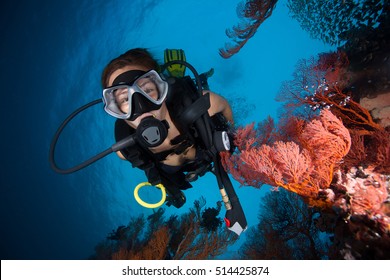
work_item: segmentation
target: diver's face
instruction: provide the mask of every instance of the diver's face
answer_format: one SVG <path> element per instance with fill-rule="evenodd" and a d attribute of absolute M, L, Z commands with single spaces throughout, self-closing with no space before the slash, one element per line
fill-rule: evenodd
<path fill-rule="evenodd" d="M 157 86 L 155 82 L 152 78 L 142 78 L 137 80 L 136 85 L 146 93 L 150 97 L 155 100 L 158 100 L 159 94 Z M 115 89 L 114 95 L 116 103 L 120 110 L 124 113 L 128 113 L 129 111 L 129 99 L 128 101 L 129 92 L 128 88 L 120 88 L 116 90 Z"/>
<path fill-rule="evenodd" d="M 138 80 L 137 85 L 141 88 L 150 96 L 157 101 L 158 97 L 158 89 L 156 85 L 152 80 L 147 78 L 143 78 Z M 166 106 L 164 102 L 160 109 L 148 112 L 143 114 L 134 120 L 133 121 L 127 120 L 126 121 L 131 127 L 137 128 L 139 124 L 142 119 L 148 116 L 153 116 L 160 120 L 164 119 L 163 114 L 166 110 Z M 128 94 L 126 89 L 120 89 L 115 92 L 115 98 L 119 108 L 123 113 L 128 113 L 129 109 L 128 98 Z M 130 65 L 132 66 L 127 66 L 123 68 L 118 69 L 113 72 L 109 78 L 109 82 L 108 86 L 112 86 L 115 79 L 120 75 L 128 71 L 135 70 L 141 70 L 146 72 L 151 70 L 147 68 L 142 66 L 136 66 Z"/>

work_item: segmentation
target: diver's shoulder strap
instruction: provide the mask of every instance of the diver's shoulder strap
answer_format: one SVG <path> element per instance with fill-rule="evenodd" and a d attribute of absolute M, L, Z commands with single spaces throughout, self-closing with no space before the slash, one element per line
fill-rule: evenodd
<path fill-rule="evenodd" d="M 180 118 L 185 125 L 189 125 L 193 123 L 198 119 L 204 114 L 207 113 L 207 112 L 210 107 L 210 98 L 209 93 L 207 93 L 200 97 L 194 102 L 189 106 L 185 108 L 185 110 L 181 113 Z"/>
<path fill-rule="evenodd" d="M 200 97 L 198 93 L 195 85 L 192 79 L 188 76 L 181 78 L 169 78 L 170 89 L 167 100 L 167 106 L 173 121 L 177 127 L 181 132 L 186 133 L 197 118 L 206 113 L 210 106 L 210 102 L 209 95 L 207 94 Z"/>

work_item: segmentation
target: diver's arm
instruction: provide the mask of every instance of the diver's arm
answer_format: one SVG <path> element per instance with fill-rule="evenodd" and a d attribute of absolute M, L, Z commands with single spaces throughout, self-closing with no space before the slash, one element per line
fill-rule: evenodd
<path fill-rule="evenodd" d="M 228 121 L 232 124 L 234 124 L 234 122 L 232 110 L 227 100 L 221 96 L 215 93 L 209 91 L 210 95 L 210 107 L 208 111 L 209 115 L 212 116 L 216 114 L 221 112 Z"/>

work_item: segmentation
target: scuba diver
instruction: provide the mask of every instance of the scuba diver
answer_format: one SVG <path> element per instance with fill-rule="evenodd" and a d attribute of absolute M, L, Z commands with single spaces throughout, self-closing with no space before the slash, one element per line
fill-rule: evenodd
<path fill-rule="evenodd" d="M 165 64 L 161 66 L 145 48 L 134 48 L 110 61 L 103 71 L 102 78 L 104 111 L 117 119 L 115 123 L 115 138 L 117 142 L 109 149 L 80 165 L 67 171 L 57 167 L 54 160 L 54 149 L 58 138 L 64 126 L 80 111 L 99 102 L 91 102 L 72 114 L 57 131 L 51 146 L 50 159 L 53 169 L 60 173 L 70 173 L 86 166 L 114 151 L 122 159 L 130 162 L 132 166 L 143 170 L 150 185 L 161 186 L 164 195 L 166 190 L 166 205 L 180 208 L 186 201 L 183 191 L 192 187 L 191 183 L 207 172 L 215 173 L 226 210 L 225 221 L 228 228 L 239 235 L 247 228 L 246 218 L 229 178 L 220 161 L 219 152 L 233 150 L 228 129 L 233 122 L 233 115 L 229 103 L 221 96 L 208 90 L 207 78 L 213 74 L 213 69 L 202 75 L 198 75 L 195 69 L 186 62 L 184 50 L 165 50 L 164 57 Z M 184 74 L 187 67 L 194 73 L 195 80 Z"/>
<path fill-rule="evenodd" d="M 179 116 L 185 108 L 186 97 L 192 94 L 192 99 L 197 99 L 196 91 L 184 88 L 192 85 L 180 84 L 176 80 L 168 97 L 168 83 L 162 80 L 157 72 L 160 66 L 145 49 L 131 49 L 109 63 L 104 70 L 102 76 L 103 96 L 107 113 L 117 118 L 115 126 L 115 136 L 117 142 L 134 133 L 142 120 L 149 117 L 164 121 L 169 128 L 167 137 L 159 146 L 149 148 L 141 145 L 137 145 L 117 151 L 118 156 L 131 162 L 134 167 L 144 169 L 151 184 L 155 185 L 157 181 L 161 182 L 170 193 L 172 197 L 168 197 L 168 204 L 172 204 L 178 208 L 184 204 L 185 200 L 181 191 L 191 187 L 190 183 L 186 180 L 183 171 L 192 171 L 204 167 L 208 167 L 209 162 L 203 160 L 202 151 L 198 144 L 191 140 L 188 134 L 187 124 L 181 123 L 185 121 Z M 221 112 L 228 122 L 233 123 L 233 117 L 231 109 L 227 101 L 217 94 L 210 92 L 210 107 L 207 111 L 211 117 Z M 175 71 L 176 66 L 167 70 L 176 77 L 183 77 L 183 71 Z M 129 97 L 129 91 L 143 92 Z M 128 89 L 128 85 L 136 85 L 136 89 Z"/>

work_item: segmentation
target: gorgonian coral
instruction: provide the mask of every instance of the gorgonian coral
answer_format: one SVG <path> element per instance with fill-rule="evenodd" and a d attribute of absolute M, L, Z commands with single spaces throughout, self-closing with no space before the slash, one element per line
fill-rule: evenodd
<path fill-rule="evenodd" d="M 233 43 L 229 43 L 225 44 L 225 47 L 220 49 L 220 55 L 224 58 L 228 58 L 237 53 L 256 32 L 260 25 L 271 15 L 273 10 L 276 6 L 277 0 L 246 0 L 239 3 L 237 7 L 237 14 L 241 21 L 240 23 L 236 25 L 231 29 L 226 29 L 226 34 L 229 38 L 233 40 Z"/>
<path fill-rule="evenodd" d="M 229 171 L 241 184 L 259 187 L 263 184 L 267 184 L 276 188 L 281 187 L 296 193 L 309 200 L 312 204 L 321 203 L 320 190 L 328 188 L 332 180 L 334 168 L 344 156 L 348 153 L 351 143 L 351 139 L 348 131 L 343 125 L 341 121 L 328 110 L 323 110 L 319 117 L 306 124 L 299 136 L 300 141 L 298 143 L 292 142 L 275 141 L 274 143 L 257 145 L 256 139 L 252 138 L 256 133 L 253 126 L 254 125 L 238 130 L 236 136 L 236 144 L 241 150 L 237 153 L 230 156 L 227 154 L 222 155 L 224 165 Z"/>

